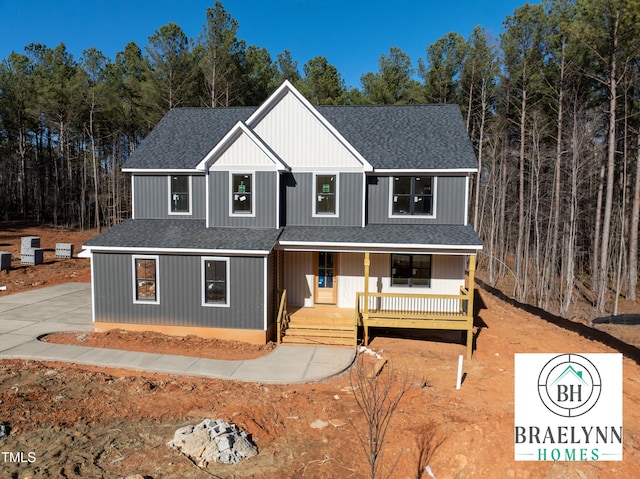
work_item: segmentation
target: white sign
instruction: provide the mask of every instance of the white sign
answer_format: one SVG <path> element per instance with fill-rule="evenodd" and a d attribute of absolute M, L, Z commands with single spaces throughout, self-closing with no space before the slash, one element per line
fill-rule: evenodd
<path fill-rule="evenodd" d="M 515 460 L 535 461 L 622 461 L 622 354 L 515 354 L 515 417 L 514 440 Z"/>

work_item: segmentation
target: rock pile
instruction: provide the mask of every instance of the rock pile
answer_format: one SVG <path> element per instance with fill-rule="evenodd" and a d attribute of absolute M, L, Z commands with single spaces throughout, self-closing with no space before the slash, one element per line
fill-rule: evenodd
<path fill-rule="evenodd" d="M 200 467 L 206 467 L 208 463 L 219 462 L 230 464 L 236 464 L 241 460 L 255 456 L 258 452 L 257 446 L 253 443 L 248 435 L 233 424 L 229 424 L 222 420 L 205 419 L 195 426 L 191 425 L 180 428 L 175 432 L 173 440 L 168 443 L 169 447 L 176 449 L 190 458 Z"/>

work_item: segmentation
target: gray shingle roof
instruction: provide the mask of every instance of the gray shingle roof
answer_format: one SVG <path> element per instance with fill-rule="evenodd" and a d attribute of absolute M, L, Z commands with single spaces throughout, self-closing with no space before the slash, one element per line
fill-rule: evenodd
<path fill-rule="evenodd" d="M 477 163 L 458 105 L 433 105 L 329 106 L 317 107 L 319 111 L 375 169 L 464 169 L 477 168 Z M 191 108 L 173 109 L 160 121 L 125 164 L 127 169 L 193 169 L 214 147 L 237 122 L 247 120 L 257 107 L 239 107 L 235 108 Z"/>
<path fill-rule="evenodd" d="M 275 245 L 281 229 L 243 228 L 207 228 L 204 220 L 166 219 L 130 219 L 110 229 L 85 243 L 86 247 L 129 248 L 133 250 L 142 248 L 165 249 L 224 250 L 250 251 L 270 251 Z"/>
<path fill-rule="evenodd" d="M 300 244 L 304 243 L 325 244 L 341 244 L 347 247 L 354 247 L 358 245 L 387 245 L 401 247 L 414 247 L 425 248 L 441 246 L 452 247 L 460 247 L 460 249 L 482 249 L 482 243 L 478 236 L 470 225 L 445 225 L 429 224 L 425 225 L 375 224 L 369 224 L 363 228 L 359 227 L 325 227 L 303 226 L 286 226 L 279 239 L 281 243 Z"/>
<path fill-rule="evenodd" d="M 477 168 L 477 161 L 458 105 L 448 104 L 434 105 L 388 105 L 366 106 L 322 106 L 317 109 L 375 169 L 424 169 Z"/>
<path fill-rule="evenodd" d="M 216 145 L 238 121 L 244 121 L 255 111 L 257 107 L 240 107 L 236 108 L 179 108 L 170 110 L 162 119 L 140 145 L 123 166 L 128 169 L 193 169 Z"/>
<path fill-rule="evenodd" d="M 161 249 L 226 250 L 254 252 L 270 251 L 278 242 L 300 245 L 306 243 L 315 245 L 328 244 L 342 245 L 346 248 L 358 249 L 358 245 L 382 246 L 387 245 L 400 248 L 425 249 L 441 247 L 456 248 L 463 250 L 483 248 L 478 236 L 470 225 L 393 225 L 371 224 L 364 227 L 338 227 L 288 226 L 283 229 L 239 228 L 206 228 L 204 220 L 166 219 L 130 219 L 87 241 L 84 245 L 91 248 Z"/>

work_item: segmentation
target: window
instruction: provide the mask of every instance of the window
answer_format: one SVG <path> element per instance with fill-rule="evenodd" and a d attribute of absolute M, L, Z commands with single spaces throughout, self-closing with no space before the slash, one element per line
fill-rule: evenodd
<path fill-rule="evenodd" d="M 337 215 L 337 199 L 336 195 L 337 187 L 337 175 L 325 175 L 317 174 L 315 178 L 314 192 L 315 196 L 315 204 L 314 215 Z"/>
<path fill-rule="evenodd" d="M 433 216 L 434 212 L 434 177 L 425 176 L 417 177 L 402 176 L 400 177 L 392 177 L 392 215 L 410 215 Z"/>
<path fill-rule="evenodd" d="M 421 287 L 430 287 L 431 271 L 431 255 L 418 255 L 392 254 L 391 257 L 392 264 L 391 285 L 396 286 Z"/>
<path fill-rule="evenodd" d="M 134 256 L 133 259 L 134 290 L 133 295 L 135 303 L 142 303 L 159 304 L 158 287 L 158 274 L 157 270 L 158 256 Z"/>
<path fill-rule="evenodd" d="M 224 258 L 203 258 L 203 285 L 204 289 L 203 294 L 203 305 L 216 306 L 228 306 L 228 287 L 229 283 L 228 278 L 228 259 Z"/>
<path fill-rule="evenodd" d="M 253 213 L 252 194 L 252 174 L 232 174 L 232 214 L 247 214 L 249 215 Z"/>
<path fill-rule="evenodd" d="M 170 202 L 170 214 L 189 214 L 191 209 L 190 196 L 191 177 L 186 175 L 169 176 Z"/>
<path fill-rule="evenodd" d="M 318 283 L 318 288 L 326 288 L 330 289 L 334 287 L 335 268 L 334 257 L 334 253 L 328 252 L 318 252 L 318 271 L 317 275 Z"/>

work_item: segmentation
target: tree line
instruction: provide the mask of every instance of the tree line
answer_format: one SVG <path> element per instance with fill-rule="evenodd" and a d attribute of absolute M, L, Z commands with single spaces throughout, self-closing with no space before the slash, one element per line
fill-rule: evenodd
<path fill-rule="evenodd" d="M 379 56 L 378 71 L 362 74 L 360 88 L 347 88 L 337 68 L 320 56 L 308 60 L 301 68 L 287 49 L 273 58 L 265 48 L 247 44 L 237 36 L 239 25 L 219 0 L 206 11 L 203 30 L 197 39 L 188 38 L 178 25 L 171 23 L 156 30 L 143 50 L 132 41 L 111 60 L 92 47 L 75 60 L 62 43 L 53 49 L 41 44 L 27 44 L 23 53 L 14 52 L 0 63 L 0 221 L 21 218 L 87 228 L 114 225 L 130 215 L 129 182 L 121 172 L 121 165 L 167 111 L 178 106 L 221 107 L 259 104 L 287 78 L 314 104 L 388 104 L 459 103 L 481 169 L 470 194 L 470 220 L 485 244 L 479 263 L 493 283 L 509 277 L 516 298 L 566 315 L 578 297 L 591 303 L 597 311 L 617 311 L 618 297 L 635 300 L 638 277 L 638 236 L 640 213 L 640 18 L 640 0 L 546 0 L 541 4 L 524 4 L 505 19 L 500 38 L 492 38 L 481 25 L 466 38 L 453 31 L 425 48 L 425 56 L 415 62 L 397 46 Z"/>

